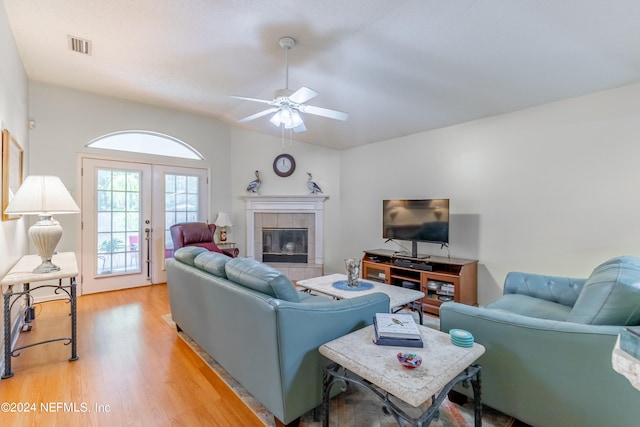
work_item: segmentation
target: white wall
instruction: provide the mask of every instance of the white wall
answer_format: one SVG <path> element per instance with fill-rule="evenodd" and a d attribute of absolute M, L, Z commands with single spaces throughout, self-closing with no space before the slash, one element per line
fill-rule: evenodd
<path fill-rule="evenodd" d="M 28 81 L 10 29 L 6 13 L 4 7 L 0 7 L 0 52 L 2 52 L 2 59 L 0 63 L 0 128 L 9 130 L 24 150 L 28 154 L 29 142 L 27 133 L 28 125 Z M 2 221 L 0 228 L 0 274 L 4 275 L 22 255 L 26 253 L 27 241 L 24 224 L 24 220 Z"/>
<path fill-rule="evenodd" d="M 0 51 L 2 55 L 0 62 L 0 129 L 8 129 L 26 151 L 29 147 L 27 131 L 28 125 L 28 82 L 9 25 L 3 4 L 0 8 Z M 4 275 L 27 250 L 28 246 L 24 219 L 8 221 L 0 221 L 0 277 Z M 0 322 L 0 342 L 4 342 L 4 323 L 3 318 Z M 4 354 L 0 354 L 0 366 L 3 366 Z M 18 311 L 14 310 L 12 317 L 14 321 Z M 2 179 L 0 173 L 0 187 Z M 2 292 L 6 291 L 3 286 Z"/>
<path fill-rule="evenodd" d="M 361 147 L 343 152 L 341 172 L 343 234 L 339 248 L 344 256 L 357 254 L 361 249 L 382 247 L 397 248 L 392 242 L 384 245 L 381 236 L 381 201 L 386 198 L 451 198 L 450 252 L 453 257 L 479 259 L 479 303 L 485 304 L 500 296 L 506 272 L 516 270 L 579 277 L 586 277 L 597 264 L 617 255 L 640 255 L 640 228 L 639 215 L 640 151 L 640 84 L 609 91 Z M 439 245 L 420 244 L 420 252 L 446 256 Z"/>
<path fill-rule="evenodd" d="M 205 161 L 171 160 L 180 164 L 211 168 L 210 222 L 214 220 L 217 210 L 231 209 L 230 188 L 230 155 L 229 128 L 217 121 L 207 117 L 92 94 L 32 81 L 30 97 L 30 115 L 37 125 L 30 133 L 31 146 L 30 169 L 40 174 L 58 175 L 79 202 L 79 183 L 77 179 L 77 153 L 97 153 L 103 155 L 116 155 L 126 159 L 153 161 L 162 164 L 169 160 L 162 156 L 150 156 L 132 153 L 120 153 L 86 148 L 85 144 L 96 138 L 113 132 L 127 130 L 148 130 L 170 135 L 191 145 L 205 157 Z M 65 231 L 58 250 L 77 251 L 80 215 L 65 215 L 57 217 Z"/>
<path fill-rule="evenodd" d="M 292 155 L 296 161 L 296 171 L 290 176 L 285 178 L 277 176 L 273 171 L 273 159 L 283 152 L 281 138 L 278 134 L 278 130 L 274 127 L 275 136 L 271 137 L 234 128 L 231 131 L 231 156 L 232 170 L 231 189 L 233 201 L 233 227 L 229 238 L 238 244 L 242 255 L 246 255 L 245 250 L 246 244 L 245 207 L 242 197 L 247 195 L 246 186 L 255 178 L 254 171 L 259 169 L 263 183 L 259 191 L 259 195 L 302 195 L 309 194 L 306 184 L 307 180 L 307 171 L 311 173 L 315 182 L 320 186 L 323 192 L 328 198 L 325 202 L 324 222 L 325 232 L 324 241 L 325 271 L 335 271 L 336 267 L 342 271 L 343 267 L 340 251 L 333 249 L 340 246 L 342 238 L 340 234 L 340 152 L 338 151 L 295 141 L 295 133 L 291 143 L 286 138 L 283 151 Z"/>
<path fill-rule="evenodd" d="M 306 173 L 310 171 L 329 199 L 326 203 L 325 225 L 329 230 L 326 237 L 326 248 L 339 246 L 338 220 L 339 212 L 339 152 L 295 141 L 285 143 L 285 149 L 297 159 L 297 171 L 289 178 L 280 178 L 273 173 L 272 162 L 276 155 L 282 152 L 282 142 L 279 136 L 266 136 L 229 127 L 211 118 L 83 92 L 36 82 L 32 82 L 30 98 L 31 117 L 36 121 L 36 128 L 30 131 L 31 153 L 30 168 L 40 174 L 59 175 L 78 201 L 78 190 L 76 157 L 78 153 L 105 153 L 104 151 L 86 148 L 85 144 L 97 137 L 116 131 L 129 130 L 151 130 L 175 137 L 193 146 L 207 159 L 202 166 L 212 168 L 210 222 L 214 221 L 218 211 L 230 212 L 234 226 L 230 229 L 229 240 L 235 241 L 243 254 L 246 245 L 243 195 L 249 182 L 254 179 L 254 170 L 261 170 L 263 182 L 260 194 L 307 194 Z M 65 231 L 59 246 L 60 251 L 77 250 L 80 216 L 69 215 L 57 217 Z M 150 160 L 149 156 L 121 153 L 124 158 Z M 163 157 L 157 156 L 153 160 L 163 164 Z M 274 135 L 279 134 L 274 126 Z"/>
<path fill-rule="evenodd" d="M 211 220 L 220 209 L 231 213 L 234 224 L 229 237 L 246 253 L 243 195 L 257 168 L 262 173 L 261 195 L 307 194 L 306 171 L 311 172 L 329 198 L 325 205 L 325 271 L 344 271 L 343 259 L 360 256 L 365 248 L 398 247 L 381 239 L 381 200 L 388 198 L 450 197 L 451 201 L 451 256 L 480 260 L 479 299 L 482 305 L 500 296 L 507 271 L 519 270 L 584 277 L 599 263 L 618 254 L 638 254 L 635 243 L 640 234 L 635 216 L 640 204 L 633 191 L 640 173 L 634 165 L 640 148 L 633 139 L 640 129 L 639 85 L 632 86 L 347 150 L 337 151 L 294 141 L 285 143 L 285 151 L 296 157 L 297 171 L 289 178 L 280 178 L 271 170 L 274 157 L 283 151 L 280 135 L 266 136 L 223 125 L 213 119 L 36 83 L 31 83 L 31 116 L 38 126 L 31 132 L 31 157 L 29 166 L 34 172 L 59 174 L 74 191 L 76 167 L 68 161 L 86 150 L 84 144 L 97 136 L 123 129 L 148 129 L 168 134 L 188 142 L 205 155 L 213 175 Z M 438 245 L 420 244 L 420 252 L 447 255 Z M 76 249 L 68 225 L 64 223 L 67 250 Z"/>

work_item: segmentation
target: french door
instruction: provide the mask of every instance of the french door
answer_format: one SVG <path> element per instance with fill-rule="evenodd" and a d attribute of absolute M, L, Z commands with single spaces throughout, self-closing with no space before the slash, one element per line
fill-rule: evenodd
<path fill-rule="evenodd" d="M 202 169 L 162 166 L 144 163 L 87 158 L 82 158 L 82 261 L 81 292 L 85 294 L 143 286 L 166 281 L 164 258 L 172 256 L 173 251 L 169 228 L 174 223 L 188 221 L 206 221 L 208 208 L 207 171 Z"/>

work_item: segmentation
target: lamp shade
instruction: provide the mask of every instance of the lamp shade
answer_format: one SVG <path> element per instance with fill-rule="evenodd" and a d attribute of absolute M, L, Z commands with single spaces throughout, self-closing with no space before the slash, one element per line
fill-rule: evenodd
<path fill-rule="evenodd" d="M 55 176 L 32 176 L 27 177 L 5 210 L 6 214 L 39 215 L 39 220 L 29 228 L 28 234 L 42 259 L 42 263 L 33 270 L 34 273 L 47 273 L 60 270 L 60 267 L 52 263 L 52 258 L 58 243 L 63 234 L 63 230 L 59 222 L 52 218 L 52 214 L 60 214 L 79 213 L 80 210 L 61 180 Z"/>
<path fill-rule="evenodd" d="M 27 177 L 5 210 L 6 215 L 7 214 L 40 215 L 44 213 L 56 214 L 80 213 L 79 208 L 62 182 L 57 176 L 38 176 L 32 175 Z"/>
<path fill-rule="evenodd" d="M 219 227 L 230 227 L 233 225 L 230 218 L 228 214 L 224 212 L 219 212 L 219 213 L 214 224 Z"/>

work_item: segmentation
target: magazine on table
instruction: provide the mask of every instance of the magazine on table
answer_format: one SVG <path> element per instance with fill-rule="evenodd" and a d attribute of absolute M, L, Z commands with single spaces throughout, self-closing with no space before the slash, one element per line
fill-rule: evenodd
<path fill-rule="evenodd" d="M 374 320 L 378 335 L 382 338 L 411 339 L 420 339 L 420 333 L 416 323 L 412 315 L 403 313 L 376 313 Z"/>
<path fill-rule="evenodd" d="M 400 315 L 394 314 L 387 316 L 388 313 L 376 313 L 383 316 L 373 316 L 373 325 L 375 333 L 374 342 L 378 345 L 387 345 L 399 347 L 424 347 L 420 333 L 411 315 Z M 395 325 L 409 330 L 402 332 L 390 332 L 393 336 L 381 334 L 378 329 L 381 325 L 384 329 L 389 329 L 387 322 L 391 322 Z M 414 329 L 410 326 L 412 321 L 417 333 L 410 333 Z M 397 327 L 394 329 L 400 329 Z"/>
<path fill-rule="evenodd" d="M 407 314 L 401 314 L 377 313 L 373 320 L 375 333 L 375 344 L 380 345 L 411 347 L 417 347 L 421 348 L 424 346 L 418 329 L 412 316 Z M 380 328 L 384 329 L 392 332 L 381 333 Z M 389 326 L 390 321 L 393 325 Z"/>

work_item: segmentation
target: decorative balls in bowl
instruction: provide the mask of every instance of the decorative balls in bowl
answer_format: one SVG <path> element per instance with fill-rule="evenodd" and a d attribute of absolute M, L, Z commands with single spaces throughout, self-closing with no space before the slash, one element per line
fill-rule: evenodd
<path fill-rule="evenodd" d="M 416 368 L 421 365 L 423 359 L 419 355 L 411 353 L 403 353 L 401 352 L 397 354 L 397 358 L 401 365 L 411 369 Z"/>

